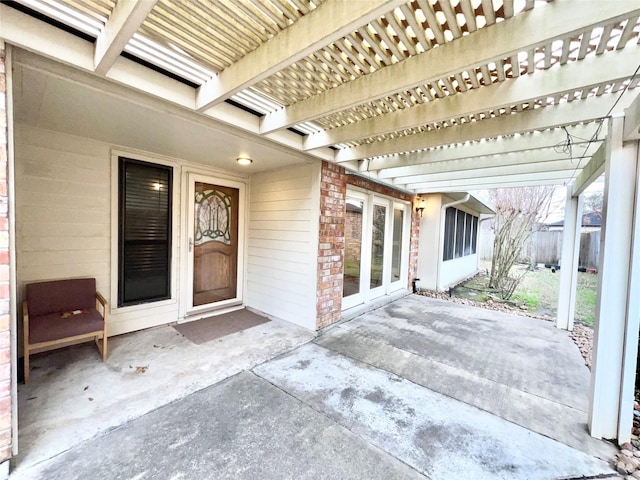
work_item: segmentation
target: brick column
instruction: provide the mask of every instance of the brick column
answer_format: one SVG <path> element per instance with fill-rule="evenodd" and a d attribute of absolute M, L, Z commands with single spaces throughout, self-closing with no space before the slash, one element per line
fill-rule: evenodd
<path fill-rule="evenodd" d="M 8 135 L 6 81 L 5 44 L 0 39 L 0 464 L 6 462 L 11 456 L 11 419 L 12 415 L 11 392 L 11 356 L 10 313 L 10 287 L 8 203 L 7 188 Z M 0 476 L 4 470 L 0 466 Z"/>
<path fill-rule="evenodd" d="M 338 321 L 341 316 L 343 281 L 343 264 L 344 258 L 346 177 L 344 168 L 336 164 L 323 161 L 321 169 L 320 210 L 317 282 L 317 309 L 316 326 L 318 330 Z"/>
<path fill-rule="evenodd" d="M 419 240 L 420 232 L 420 215 L 415 211 L 416 199 L 411 203 L 411 217 L 410 242 L 408 276 L 408 289 L 412 290 L 413 286 L 412 282 L 417 277 L 418 261 Z"/>

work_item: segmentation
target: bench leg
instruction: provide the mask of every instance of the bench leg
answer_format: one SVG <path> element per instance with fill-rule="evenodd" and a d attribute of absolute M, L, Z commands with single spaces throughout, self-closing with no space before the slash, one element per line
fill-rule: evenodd
<path fill-rule="evenodd" d="M 100 337 L 96 336 L 95 338 L 95 342 L 101 354 L 103 362 L 105 362 L 107 358 L 108 355 L 107 336 L 105 335 L 104 334 L 101 340 Z"/>
<path fill-rule="evenodd" d="M 29 357 L 29 353 L 28 349 L 25 349 L 24 356 L 24 383 L 27 384 L 29 380 L 30 366 Z"/>

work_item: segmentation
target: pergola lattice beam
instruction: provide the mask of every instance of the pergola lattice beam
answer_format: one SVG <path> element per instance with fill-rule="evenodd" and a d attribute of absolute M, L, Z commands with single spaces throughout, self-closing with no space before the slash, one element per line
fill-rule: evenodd
<path fill-rule="evenodd" d="M 640 139 L 640 96 L 639 94 L 629 107 L 624 111 L 625 115 L 623 137 L 625 141 Z"/>
<path fill-rule="evenodd" d="M 98 37 L 95 44 L 94 59 L 94 68 L 96 73 L 100 75 L 105 75 L 118 58 L 131 38 L 157 3 L 157 0 L 119 0 L 116 4 L 104 28 Z"/>
<path fill-rule="evenodd" d="M 336 154 L 336 161 L 340 162 L 381 156 L 470 141 L 507 135 L 534 130 L 542 130 L 565 125 L 577 124 L 587 122 L 605 117 L 618 96 L 614 95 L 602 95 L 602 96 L 541 108 L 479 121 L 459 126 L 449 127 L 434 131 L 402 137 L 390 140 L 339 150 Z M 623 108 L 624 99 L 618 107 Z M 593 126 L 594 134 L 597 127 Z"/>
<path fill-rule="evenodd" d="M 637 66 L 637 60 L 640 56 L 640 46 L 630 46 L 623 50 L 585 59 L 556 69 L 552 82 L 544 75 L 527 75 L 456 95 L 449 96 L 409 108 L 374 117 L 327 131 L 309 135 L 304 144 L 306 150 L 394 132 L 436 122 L 440 122 L 488 111 L 534 101 L 541 98 L 553 97 L 560 94 L 592 88 L 599 85 L 611 84 L 628 79 L 632 76 Z"/>
<path fill-rule="evenodd" d="M 403 187 L 408 190 L 420 193 L 442 191 L 461 191 L 478 190 L 490 188 L 498 188 L 514 186 L 539 185 L 564 184 L 568 183 L 576 173 L 574 169 L 514 175 L 488 176 L 457 180 L 453 179 L 434 182 L 427 182 L 407 184 Z"/>
<path fill-rule="evenodd" d="M 531 173 L 576 167 L 583 158 L 579 155 L 584 149 L 577 148 L 573 156 L 563 152 L 557 152 L 553 149 L 514 153 L 475 158 L 464 158 L 443 162 L 431 163 L 415 166 L 410 174 L 393 177 L 393 183 L 397 185 L 431 181 L 446 178 L 471 178 L 487 174 L 495 176 L 499 174 L 512 174 Z M 387 171 L 379 171 L 377 178 L 382 179 L 390 178 Z"/>
<path fill-rule="evenodd" d="M 566 177 L 537 180 L 529 180 L 521 181 L 517 180 L 512 177 L 503 177 L 505 180 L 496 180 L 490 184 L 484 183 L 458 185 L 452 184 L 431 186 L 419 189 L 409 190 L 417 194 L 444 192 L 455 192 L 466 191 L 483 190 L 489 188 L 507 188 L 514 187 L 556 185 L 566 185 L 568 180 Z"/>
<path fill-rule="evenodd" d="M 378 0 L 356 1 L 327 0 L 314 10 L 297 21 L 277 35 L 200 87 L 197 94 L 197 109 L 202 112 L 254 84 L 258 83 L 286 67 L 343 37 L 394 9 L 406 3 L 406 0 Z"/>
<path fill-rule="evenodd" d="M 445 77 L 486 64 L 497 59 L 503 59 L 538 46 L 550 44 L 555 40 L 588 31 L 598 26 L 640 13 L 637 2 L 633 0 L 622 0 L 614 2 L 585 2 L 578 0 L 555 1 L 541 8 L 537 8 L 445 44 L 319 94 L 268 115 L 262 121 L 261 132 L 265 133 L 331 114 L 396 92 L 439 80 Z M 479 53 L 477 45 L 483 46 Z"/>
<path fill-rule="evenodd" d="M 600 145 L 600 146 L 591 157 L 590 161 L 585 166 L 575 180 L 572 187 L 572 195 L 577 196 L 583 193 L 586 188 L 594 182 L 599 177 L 604 173 L 607 154 L 607 147 L 606 142 Z"/>
<path fill-rule="evenodd" d="M 562 129 L 558 128 L 550 130 L 529 132 L 508 137 L 487 140 L 459 145 L 403 154 L 399 154 L 387 157 L 368 159 L 368 170 L 373 171 L 379 171 L 380 178 L 392 178 L 411 174 L 419 165 L 462 159 L 466 159 L 549 148 L 559 145 L 566 140 L 566 132 Z M 582 139 L 588 138 L 592 136 L 596 127 L 592 124 L 569 126 L 566 130 L 575 138 L 574 145 L 582 144 Z M 598 141 L 606 137 L 606 126 L 602 127 Z"/>

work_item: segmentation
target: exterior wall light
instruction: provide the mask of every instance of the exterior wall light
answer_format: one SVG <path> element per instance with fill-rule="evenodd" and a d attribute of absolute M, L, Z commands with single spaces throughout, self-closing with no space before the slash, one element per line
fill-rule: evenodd
<path fill-rule="evenodd" d="M 420 218 L 422 218 L 422 215 L 425 208 L 425 199 L 421 197 L 419 197 L 416 209 L 415 209 L 417 213 L 419 213 Z"/>
<path fill-rule="evenodd" d="M 251 158 L 247 157 L 238 157 L 236 160 L 239 165 L 246 166 L 250 165 L 253 161 Z"/>

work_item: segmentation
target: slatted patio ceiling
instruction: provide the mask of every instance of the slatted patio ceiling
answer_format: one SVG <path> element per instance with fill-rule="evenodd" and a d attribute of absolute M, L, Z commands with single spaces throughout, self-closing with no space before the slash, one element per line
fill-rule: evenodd
<path fill-rule="evenodd" d="M 604 2 L 593 0 L 435 0 L 350 2 L 345 0 L 234 0 L 202 1 L 166 0 L 134 2 L 103 0 L 18 0 L 19 4 L 94 38 L 97 53 L 106 47 L 107 54 L 94 62 L 95 72 L 106 76 L 122 51 L 180 80 L 193 88 L 192 110 L 216 118 L 220 105 L 228 99 L 262 116 L 256 135 L 275 139 L 274 133 L 292 128 L 302 135 L 298 149 L 343 163 L 363 173 L 411 191 L 460 190 L 487 182 L 505 185 L 526 182 L 567 183 L 577 175 L 606 133 L 600 121 L 622 94 L 635 97 L 640 79 L 636 72 L 640 62 L 640 5 L 635 1 Z M 558 151 L 569 137 L 576 148 L 571 151 Z M 513 153 L 537 150 L 539 154 L 513 159 Z"/>

